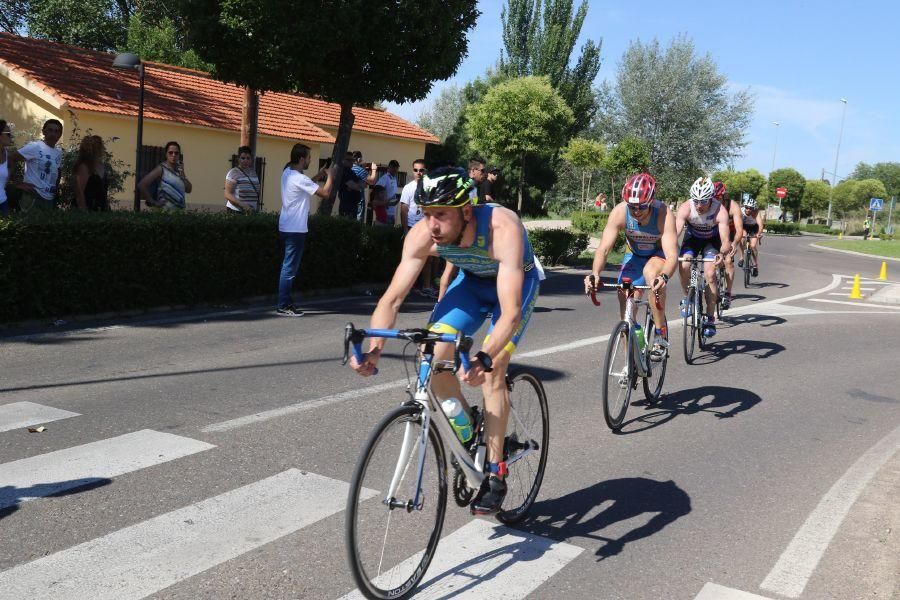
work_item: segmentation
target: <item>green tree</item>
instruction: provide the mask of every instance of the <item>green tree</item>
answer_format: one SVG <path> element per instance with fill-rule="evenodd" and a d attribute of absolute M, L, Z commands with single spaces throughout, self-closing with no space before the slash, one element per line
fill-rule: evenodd
<path fill-rule="evenodd" d="M 664 50 L 657 39 L 648 43 L 633 41 L 620 62 L 614 83 L 601 86 L 600 116 L 595 125 L 602 138 L 615 143 L 627 135 L 639 137 L 648 144 L 650 155 L 650 169 L 660 184 L 685 196 L 690 185 L 698 175 L 736 157 L 746 144 L 745 136 L 752 112 L 752 98 L 747 90 L 731 92 L 726 77 L 720 73 L 711 55 L 697 56 L 692 40 L 678 36 Z"/>
<path fill-rule="evenodd" d="M 608 152 L 604 161 L 604 170 L 610 179 L 610 197 L 614 203 L 618 201 L 618 191 L 624 184 L 626 178 L 633 174 L 648 170 L 650 158 L 649 148 L 643 140 L 632 136 L 624 136 Z"/>
<path fill-rule="evenodd" d="M 544 77 L 525 77 L 510 80 L 492 87 L 480 102 L 471 106 L 467 112 L 466 129 L 474 144 L 485 152 L 489 158 L 496 157 L 509 161 L 519 161 L 518 211 L 522 211 L 525 182 L 526 160 L 527 155 L 548 156 L 562 144 L 574 119 L 570 108 Z"/>
<path fill-rule="evenodd" d="M 430 132 L 440 139 L 441 143 L 445 143 L 447 139 L 454 131 L 467 104 L 462 88 L 455 85 L 450 85 L 442 89 L 429 108 L 422 113 L 417 121 L 418 125 Z"/>
<path fill-rule="evenodd" d="M 510 77 L 546 76 L 573 112 L 574 119 L 567 136 L 572 136 L 588 127 L 597 110 L 596 97 L 592 86 L 601 66 L 600 52 L 602 43 L 588 40 L 582 44 L 577 62 L 572 66 L 570 62 L 588 10 L 587 0 L 583 0 L 576 11 L 573 0 L 508 0 L 507 5 L 503 7 L 501 17 L 505 52 L 501 53 L 500 71 Z"/>
<path fill-rule="evenodd" d="M 127 21 L 130 13 L 122 13 L 129 8 L 113 0 L 29 0 L 25 17 L 25 25 L 29 36 L 100 51 L 109 51 L 122 45 L 126 39 Z"/>
<path fill-rule="evenodd" d="M 30 4 L 30 0 L 0 0 L 0 31 L 17 34 L 24 28 L 26 18 Z"/>
<path fill-rule="evenodd" d="M 830 194 L 830 187 L 827 182 L 819 180 L 808 180 L 805 185 L 803 195 L 801 199 L 800 208 L 801 215 L 807 214 L 813 216 L 818 211 L 822 211 L 827 210 Z"/>
<path fill-rule="evenodd" d="M 474 25 L 478 14 L 475 0 L 399 0 L 389 3 L 374 3 L 362 0 L 331 2 L 272 0 L 181 0 L 182 11 L 187 23 L 191 45 L 204 61 L 211 63 L 215 77 L 258 90 L 298 92 L 317 96 L 340 105 L 340 118 L 332 158 L 340 173 L 341 158 L 347 149 L 354 120 L 353 105 L 371 105 L 379 101 L 408 102 L 422 99 L 428 94 L 434 81 L 447 79 L 455 73 L 468 48 L 467 33 Z M 321 206 L 322 213 L 330 213 L 335 194 Z"/>
<path fill-rule="evenodd" d="M 602 143 L 584 138 L 573 138 L 564 150 L 561 156 L 568 163 L 581 170 L 581 211 L 585 210 L 590 194 L 591 180 L 595 171 L 603 166 L 605 155 L 605 148 Z"/>
<path fill-rule="evenodd" d="M 771 172 L 767 184 L 767 204 L 779 204 L 779 200 L 775 194 L 778 187 L 783 187 L 787 189 L 787 194 L 780 204 L 786 210 L 792 210 L 795 220 L 798 216 L 806 182 L 805 178 L 796 170 L 792 168 L 782 168 Z"/>
<path fill-rule="evenodd" d="M 131 15 L 127 32 L 127 39 L 121 50 L 135 53 L 143 59 L 173 65 L 207 71 L 211 70 L 211 65 L 201 60 L 195 51 L 190 49 L 185 49 L 184 37 L 174 21 L 168 17 L 163 17 L 154 24 L 149 24 L 144 21 L 139 14 Z"/>
<path fill-rule="evenodd" d="M 900 163 L 896 162 L 883 162 L 872 165 L 861 162 L 856 167 L 850 177 L 857 180 L 872 179 L 878 179 L 884 184 L 886 192 L 886 197 L 896 196 L 900 196 Z"/>

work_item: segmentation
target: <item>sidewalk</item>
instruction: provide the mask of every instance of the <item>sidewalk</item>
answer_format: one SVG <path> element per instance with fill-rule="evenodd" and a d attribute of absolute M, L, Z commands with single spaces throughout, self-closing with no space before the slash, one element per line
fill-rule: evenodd
<path fill-rule="evenodd" d="M 872 302 L 895 305 L 900 305 L 900 285 L 887 285 L 882 288 L 871 295 L 868 300 Z"/>

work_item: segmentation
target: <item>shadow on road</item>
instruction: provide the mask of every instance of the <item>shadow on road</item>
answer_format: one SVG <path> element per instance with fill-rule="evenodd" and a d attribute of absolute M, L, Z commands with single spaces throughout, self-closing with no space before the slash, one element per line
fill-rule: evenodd
<path fill-rule="evenodd" d="M 741 294 L 732 294 L 732 301 L 743 300 L 748 300 L 751 302 L 756 302 L 761 301 L 766 299 L 766 297 L 758 294 L 743 293 Z"/>
<path fill-rule="evenodd" d="M 570 373 L 567 372 L 533 365 L 525 363 L 511 364 L 508 371 L 510 378 L 520 371 L 526 371 L 535 375 L 544 383 L 560 380 Z"/>
<path fill-rule="evenodd" d="M 900 399 L 873 394 L 857 388 L 847 390 L 847 393 L 850 397 L 873 402 L 891 404 L 900 403 Z"/>
<path fill-rule="evenodd" d="M 573 311 L 576 309 L 565 307 L 550 307 L 536 306 L 533 311 L 535 313 L 543 313 L 557 311 Z"/>
<path fill-rule="evenodd" d="M 731 418 L 753 407 L 761 401 L 761 397 L 749 390 L 717 386 L 704 386 L 680 391 L 665 395 L 655 404 L 649 404 L 645 400 L 633 403 L 634 406 L 644 406 L 648 411 L 624 423 L 618 435 L 628 435 L 648 430 L 668 422 L 680 415 L 689 415 L 704 412 L 713 413 L 717 419 Z"/>
<path fill-rule="evenodd" d="M 679 518 L 691 512 L 690 496 L 672 481 L 657 481 L 641 477 L 607 480 L 558 498 L 535 503 L 531 510 L 529 519 L 516 528 L 521 530 L 561 541 L 568 541 L 574 538 L 597 540 L 604 543 L 594 552 L 599 561 L 619 554 L 626 544 L 651 536 Z M 619 524 L 640 517 L 647 518 L 646 522 L 630 529 Z"/>
<path fill-rule="evenodd" d="M 786 350 L 783 345 L 772 342 L 757 340 L 724 340 L 722 341 L 708 343 L 706 350 L 694 356 L 692 364 L 699 365 L 713 364 L 722 360 L 733 354 L 741 354 L 753 356 L 759 359 L 769 358 Z"/>
<path fill-rule="evenodd" d="M 771 282 L 762 282 L 751 280 L 751 288 L 764 288 L 775 287 L 781 289 L 786 288 L 791 286 L 787 283 Z"/>
<path fill-rule="evenodd" d="M 112 483 L 112 479 L 104 478 L 89 477 L 80 479 L 38 484 L 25 488 L 17 488 L 13 486 L 0 486 L 0 520 L 18 510 L 20 503 L 24 500 L 45 497 L 60 497 L 80 493 L 108 485 Z"/>
<path fill-rule="evenodd" d="M 753 314 L 744 314 L 729 316 L 725 314 L 720 321 L 719 325 L 725 324 L 731 327 L 748 324 L 759 324 L 764 327 L 769 327 L 775 325 L 780 325 L 788 322 L 785 318 L 773 315 Z"/>

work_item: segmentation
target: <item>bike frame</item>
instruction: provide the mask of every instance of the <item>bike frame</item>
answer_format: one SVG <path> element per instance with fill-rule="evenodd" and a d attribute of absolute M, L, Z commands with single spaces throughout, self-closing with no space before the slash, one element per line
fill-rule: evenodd
<path fill-rule="evenodd" d="M 637 375 L 641 377 L 650 377 L 650 369 L 641 350 L 636 336 L 635 329 L 637 322 L 634 317 L 635 308 L 646 305 L 647 311 L 644 321 L 644 336 L 649 325 L 650 319 L 649 302 L 643 298 L 635 298 L 635 291 L 652 290 L 651 286 L 634 286 L 629 278 L 623 278 L 622 283 L 610 286 L 625 292 L 625 306 L 623 318 L 628 324 L 629 338 L 628 342 L 629 350 L 637 369 Z M 595 290 L 590 293 L 592 301 L 597 307 L 602 303 L 597 299 Z"/>

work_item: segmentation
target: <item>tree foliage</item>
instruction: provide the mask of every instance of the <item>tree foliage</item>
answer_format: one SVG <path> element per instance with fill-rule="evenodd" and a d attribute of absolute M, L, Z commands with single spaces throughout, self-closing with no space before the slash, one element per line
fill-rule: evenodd
<path fill-rule="evenodd" d="M 581 210 L 584 211 L 591 197 L 590 190 L 594 172 L 604 166 L 605 152 L 605 146 L 599 142 L 584 138 L 572 138 L 562 153 L 563 160 L 581 171 Z"/>
<path fill-rule="evenodd" d="M 25 15 L 25 23 L 28 34 L 33 37 L 95 50 L 108 51 L 122 46 L 126 40 L 127 23 L 130 15 L 128 6 L 112 0 L 30 0 Z"/>
<path fill-rule="evenodd" d="M 572 66 L 572 57 L 588 8 L 587 0 L 583 0 L 576 11 L 573 0 L 508 0 L 501 13 L 505 53 L 501 53 L 500 72 L 510 77 L 546 76 L 552 85 L 561 95 L 572 111 L 574 119 L 568 133 L 572 136 L 588 127 L 597 110 L 596 97 L 592 87 L 601 65 L 600 52 L 602 43 L 588 40 L 583 43 L 577 61 Z"/>
<path fill-rule="evenodd" d="M 334 2 L 271 0 L 181 0 L 182 10 L 187 21 L 191 45 L 202 59 L 212 64 L 214 77 L 259 90 L 298 92 L 317 96 L 340 105 L 341 115 L 332 157 L 338 168 L 347 149 L 354 119 L 351 108 L 355 105 L 371 105 L 379 101 L 407 102 L 425 98 L 434 81 L 447 79 L 455 73 L 468 48 L 467 33 L 477 18 L 476 0 L 396 0 L 390 3 L 374 3 L 362 0 Z M 322 212 L 330 212 L 333 198 L 321 206 Z"/>
<path fill-rule="evenodd" d="M 800 205 L 801 215 L 812 215 L 819 211 L 827 210 L 829 200 L 831 191 L 828 183 L 820 180 L 808 180 L 805 185 Z"/>
<path fill-rule="evenodd" d="M 766 179 L 759 171 L 751 168 L 744 171 L 735 171 L 730 169 L 716 172 L 712 176 L 714 181 L 723 181 L 726 185 L 726 196 L 732 200 L 741 201 L 744 193 L 748 194 L 752 197 L 765 203 L 765 195 L 764 191 Z"/>
<path fill-rule="evenodd" d="M 490 158 L 496 157 L 510 162 L 517 161 L 520 173 L 518 195 L 518 210 L 522 209 L 527 155 L 547 156 L 562 145 L 574 119 L 570 108 L 544 77 L 525 77 L 506 81 L 491 88 L 480 102 L 471 106 L 466 114 L 466 130 L 476 147 L 480 149 Z"/>
<path fill-rule="evenodd" d="M 207 71 L 211 69 L 211 65 L 200 59 L 195 51 L 187 49 L 183 33 L 172 19 L 164 16 L 153 25 L 149 25 L 138 15 L 132 15 L 129 21 L 126 43 L 121 48 L 138 55 L 144 59 L 163 63 Z"/>
<path fill-rule="evenodd" d="M 781 201 L 781 206 L 786 210 L 790 210 L 796 215 L 798 215 L 805 187 L 806 181 L 804 177 L 796 170 L 792 168 L 781 168 L 771 172 L 767 184 L 767 196 L 766 200 L 768 204 L 779 204 L 779 200 L 776 195 L 777 188 L 782 187 L 787 189 L 787 196 Z"/>
<path fill-rule="evenodd" d="M 745 134 L 752 112 L 753 101 L 748 91 L 729 92 L 726 77 L 721 73 L 710 55 L 698 56 L 691 40 L 686 37 L 677 37 L 664 49 L 657 40 L 647 43 L 636 41 L 631 44 L 620 62 L 615 82 L 601 86 L 601 114 L 595 126 L 603 138 L 615 142 L 629 134 L 643 139 L 649 147 L 651 171 L 663 188 L 677 190 L 680 196 L 685 196 L 690 183 L 700 174 L 736 157 L 746 144 Z"/>
<path fill-rule="evenodd" d="M 881 181 L 885 187 L 887 197 L 895 196 L 900 196 L 900 163 L 896 162 L 882 162 L 870 165 L 861 161 L 856 167 L 850 177 L 857 180 L 872 179 L 876 179 Z"/>
<path fill-rule="evenodd" d="M 440 139 L 441 143 L 445 143 L 448 137 L 453 134 L 459 122 L 464 109 L 467 104 L 461 88 L 455 85 L 450 85 L 442 89 L 429 108 L 422 113 L 417 121 L 418 125 L 430 132 Z"/>
<path fill-rule="evenodd" d="M 868 179 L 850 179 L 843 181 L 835 187 L 833 209 L 842 214 L 850 212 L 863 211 L 868 210 L 871 197 L 885 198 L 887 191 L 884 184 L 878 179 L 872 178 Z"/>

